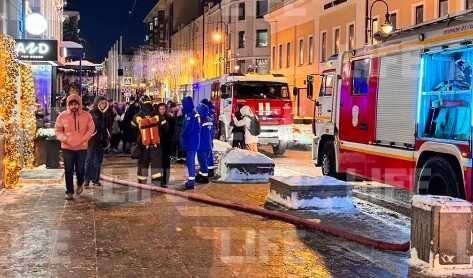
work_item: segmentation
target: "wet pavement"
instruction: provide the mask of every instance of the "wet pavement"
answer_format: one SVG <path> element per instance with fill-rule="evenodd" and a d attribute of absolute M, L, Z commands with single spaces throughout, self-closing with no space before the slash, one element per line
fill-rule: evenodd
<path fill-rule="evenodd" d="M 402 253 L 377 251 L 324 234 L 304 231 L 289 224 L 222 208 L 217 208 L 176 197 L 108 184 L 101 187 L 85 191 L 81 197 L 73 201 L 64 201 L 64 188 L 60 186 L 27 185 L 15 191 L 5 191 L 0 197 L 0 277 L 328 277 L 423 277 L 408 268 L 408 254 Z M 269 185 L 228 185 L 212 184 L 196 189 L 201 193 L 220 198 L 263 206 Z M 135 180 L 134 161 L 124 157 L 108 159 L 105 163 L 106 174 L 125 179 Z M 184 178 L 184 170 L 181 165 L 173 168 L 173 188 L 179 188 Z M 291 152 L 281 164 L 291 165 Z"/>

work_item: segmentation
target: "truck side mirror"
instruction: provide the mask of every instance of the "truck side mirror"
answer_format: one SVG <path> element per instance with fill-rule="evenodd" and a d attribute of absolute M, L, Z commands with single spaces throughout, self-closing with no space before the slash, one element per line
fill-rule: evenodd
<path fill-rule="evenodd" d="M 299 88 L 295 87 L 293 89 L 293 96 L 296 97 L 299 95 Z"/>

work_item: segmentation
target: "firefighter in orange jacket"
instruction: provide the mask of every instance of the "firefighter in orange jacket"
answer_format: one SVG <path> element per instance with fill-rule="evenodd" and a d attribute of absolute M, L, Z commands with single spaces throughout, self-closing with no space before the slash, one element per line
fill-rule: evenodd
<path fill-rule="evenodd" d="M 159 125 L 159 118 L 154 111 L 152 101 L 148 96 L 143 97 L 140 112 L 135 117 L 133 122 L 139 129 L 139 134 L 138 145 L 139 151 L 138 168 L 138 172 L 137 174 L 139 183 L 146 184 L 148 180 L 149 167 L 151 166 L 151 181 L 153 185 L 162 186 L 161 180 L 162 172 L 161 146 L 160 142 Z"/>

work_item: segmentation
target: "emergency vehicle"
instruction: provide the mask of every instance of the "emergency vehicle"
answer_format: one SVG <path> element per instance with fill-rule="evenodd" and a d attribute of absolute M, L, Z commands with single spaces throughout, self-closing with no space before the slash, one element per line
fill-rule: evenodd
<path fill-rule="evenodd" d="M 275 154 L 280 155 L 284 154 L 286 150 L 288 142 L 292 140 L 292 125 L 293 121 L 292 104 L 290 99 L 288 85 L 284 76 L 275 74 L 271 75 L 232 73 L 221 77 L 217 79 L 202 81 L 193 84 L 193 99 L 196 104 L 205 98 L 210 99 L 216 107 L 216 113 L 218 117 L 216 124 L 218 128 L 217 137 L 223 141 L 231 141 L 232 137 L 231 128 L 232 114 L 236 112 L 239 106 L 243 106 L 248 105 L 259 118 L 261 126 L 261 133 L 258 137 L 258 144 L 263 145 L 271 145 Z"/>
<path fill-rule="evenodd" d="M 313 156 L 316 166 L 321 166 L 324 175 L 337 176 L 347 174 L 404 188 L 420 194 L 446 195 L 472 200 L 472 122 L 473 27 L 473 11 L 467 11 L 462 13 L 419 25 L 393 33 L 383 43 L 344 53 L 335 60 L 319 75 L 311 77 L 314 81 L 313 91 L 318 93 L 313 126 L 314 135 L 313 146 Z"/>

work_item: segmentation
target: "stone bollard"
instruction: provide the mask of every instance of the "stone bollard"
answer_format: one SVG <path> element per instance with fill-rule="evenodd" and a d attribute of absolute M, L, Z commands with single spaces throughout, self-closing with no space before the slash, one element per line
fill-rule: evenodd
<path fill-rule="evenodd" d="M 472 217 L 473 207 L 471 203 L 460 199 L 442 196 L 417 195 L 413 197 L 412 206 L 411 233 L 411 261 L 415 264 L 419 264 L 427 267 L 434 271 L 447 270 L 453 271 L 458 270 L 471 270 L 473 265 L 472 248 Z"/>
<path fill-rule="evenodd" d="M 354 208 L 352 201 L 352 186 L 344 182 L 331 177 L 291 176 L 293 177 L 274 177 L 270 179 L 270 192 L 268 196 L 268 201 L 285 207 L 291 209 L 333 209 L 341 211 L 352 211 Z"/>

